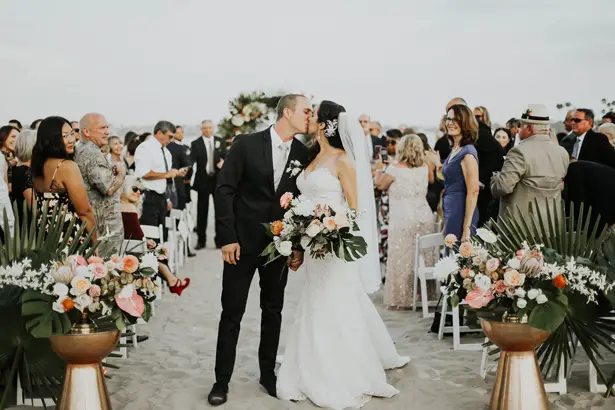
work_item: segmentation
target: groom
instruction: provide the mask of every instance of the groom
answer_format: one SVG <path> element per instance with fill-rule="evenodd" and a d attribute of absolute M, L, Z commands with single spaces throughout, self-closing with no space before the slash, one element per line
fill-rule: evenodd
<path fill-rule="evenodd" d="M 297 194 L 296 178 L 286 171 L 291 160 L 298 160 L 304 167 L 308 159 L 308 150 L 294 135 L 307 132 L 312 111 L 310 102 L 302 95 L 292 94 L 281 97 L 277 107 L 277 123 L 265 131 L 236 137 L 220 173 L 215 197 L 216 221 L 224 262 L 222 290 L 222 310 L 218 334 L 215 371 L 216 381 L 208 397 L 210 405 L 221 405 L 227 401 L 228 386 L 233 370 L 241 322 L 245 309 L 249 290 L 255 271 L 259 272 L 261 319 L 261 336 L 259 350 L 260 383 L 270 395 L 276 397 L 276 378 L 274 370 L 280 335 L 281 319 L 288 268 L 296 270 L 303 262 L 303 254 L 296 251 L 288 264 L 283 257 L 264 267 L 265 260 L 259 255 L 270 241 L 262 224 L 282 219 L 284 212 L 280 205 L 280 198 L 286 192 Z"/>

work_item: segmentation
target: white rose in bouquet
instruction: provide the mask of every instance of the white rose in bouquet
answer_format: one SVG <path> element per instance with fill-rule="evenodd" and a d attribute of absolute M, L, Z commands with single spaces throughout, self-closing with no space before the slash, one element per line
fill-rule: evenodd
<path fill-rule="evenodd" d="M 334 220 L 335 224 L 340 228 L 344 228 L 349 226 L 349 222 L 347 217 L 345 213 L 341 212 L 343 213 L 336 213 Z"/>
<path fill-rule="evenodd" d="M 314 213 L 316 207 L 311 201 L 307 200 L 300 200 L 295 206 L 294 210 L 295 214 L 306 217 L 308 216 L 312 216 Z"/>
<path fill-rule="evenodd" d="M 232 117 L 231 122 L 235 127 L 241 127 L 245 122 L 245 121 L 244 117 L 238 114 Z"/>
<path fill-rule="evenodd" d="M 149 252 L 141 256 L 141 267 L 146 268 L 150 268 L 155 271 L 153 272 L 158 272 L 158 260 L 154 253 Z"/>
<path fill-rule="evenodd" d="M 319 234 L 323 228 L 318 220 L 313 220 L 310 224 L 306 230 L 306 234 L 311 238 L 313 238 Z"/>
<path fill-rule="evenodd" d="M 526 291 L 522 288 L 518 288 L 514 290 L 514 295 L 520 298 L 525 298 L 526 294 Z"/>
<path fill-rule="evenodd" d="M 77 276 L 72 279 L 71 284 L 71 288 L 70 292 L 72 295 L 79 296 L 87 292 L 91 286 L 90 280 L 83 276 Z"/>
<path fill-rule="evenodd" d="M 527 305 L 527 300 L 523 299 L 517 299 L 516 304 L 518 308 L 522 309 L 526 307 Z"/>
<path fill-rule="evenodd" d="M 537 296 L 536 300 L 537 304 L 543 304 L 547 302 L 548 300 L 547 296 L 541 293 L 541 294 Z"/>
<path fill-rule="evenodd" d="M 479 288 L 484 292 L 485 292 L 491 288 L 491 279 L 487 276 L 481 273 L 480 273 L 475 276 L 474 280 L 477 287 Z"/>
<path fill-rule="evenodd" d="M 300 243 L 301 247 L 305 250 L 307 250 L 311 241 L 311 238 L 308 236 L 303 236 L 301 239 Z"/>
<path fill-rule="evenodd" d="M 527 292 L 528 299 L 533 300 L 537 298 L 542 292 L 538 289 L 532 289 Z"/>
<path fill-rule="evenodd" d="M 92 303 L 92 298 L 87 294 L 82 294 L 74 299 L 75 308 L 82 312 Z"/>
<path fill-rule="evenodd" d="M 276 243 L 276 248 L 281 255 L 285 256 L 289 256 L 292 252 L 292 242 L 288 241 L 280 241 Z"/>

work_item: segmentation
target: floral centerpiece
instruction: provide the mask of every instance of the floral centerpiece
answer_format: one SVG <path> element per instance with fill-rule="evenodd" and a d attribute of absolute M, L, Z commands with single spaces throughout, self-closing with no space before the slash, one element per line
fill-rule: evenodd
<path fill-rule="evenodd" d="M 236 99 L 229 101 L 229 112 L 230 116 L 222 119 L 218 126 L 218 130 L 221 136 L 226 139 L 230 139 L 239 134 L 254 133 L 258 127 L 274 120 L 274 111 L 281 96 L 268 96 L 264 93 L 258 91 L 250 93 L 241 93 Z"/>
<path fill-rule="evenodd" d="M 330 254 L 348 262 L 359 259 L 367 253 L 367 246 L 364 238 L 354 233 L 359 230 L 356 220 L 357 214 L 355 210 L 337 205 L 319 204 L 312 201 L 304 195 L 294 198 L 292 193 L 285 193 L 280 200 L 281 207 L 286 210 L 282 220 L 278 220 L 264 226 L 273 240 L 260 255 L 267 257 L 269 263 L 281 257 L 289 257 L 294 249 L 306 251 L 314 258 L 324 258 Z"/>

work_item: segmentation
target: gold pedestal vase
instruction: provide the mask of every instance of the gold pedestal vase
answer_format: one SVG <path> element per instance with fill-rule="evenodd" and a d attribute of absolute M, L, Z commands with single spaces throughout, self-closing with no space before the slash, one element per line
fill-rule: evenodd
<path fill-rule="evenodd" d="M 489 410 L 549 410 L 549 404 L 540 370 L 538 364 L 535 351 L 548 337 L 550 333 L 532 327 L 527 324 L 527 320 L 520 322 L 519 318 L 515 316 L 503 317 L 503 321 L 493 321 L 481 319 L 483 329 L 486 335 L 501 351 L 498 366 L 496 380 L 494 385 Z"/>
<path fill-rule="evenodd" d="M 74 325 L 71 333 L 59 336 L 52 336 L 50 340 L 52 348 L 57 355 L 67 363 L 62 392 L 56 410 L 111 410 L 111 404 L 106 386 L 101 362 L 116 346 L 120 336 L 120 330 L 96 332 L 96 327 L 88 320 L 87 315 L 83 315 L 82 320 Z"/>

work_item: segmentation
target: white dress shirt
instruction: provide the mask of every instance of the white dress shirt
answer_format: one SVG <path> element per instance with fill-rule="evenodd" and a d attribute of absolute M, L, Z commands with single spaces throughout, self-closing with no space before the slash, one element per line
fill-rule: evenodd
<path fill-rule="evenodd" d="M 272 145 L 272 157 L 274 176 L 274 187 L 277 188 L 285 171 L 286 165 L 290 151 L 291 145 L 294 138 L 288 141 L 284 142 L 272 126 L 270 129 Z"/>
<path fill-rule="evenodd" d="M 215 145 L 215 140 L 214 136 L 208 137 L 202 136 L 206 149 L 207 156 L 206 171 L 208 175 L 213 175 L 215 171 L 214 156 Z"/>
<path fill-rule="evenodd" d="M 172 156 L 170 152 L 167 148 L 163 148 L 161 143 L 153 136 L 138 146 L 134 156 L 135 164 L 135 176 L 140 179 L 145 190 L 149 190 L 154 191 L 160 194 L 165 194 L 167 185 L 166 179 L 148 180 L 143 179 L 143 176 L 149 173 L 150 171 L 158 173 L 165 173 L 169 170 L 172 168 Z M 164 160 L 165 156 L 168 164 L 168 170 Z"/>

